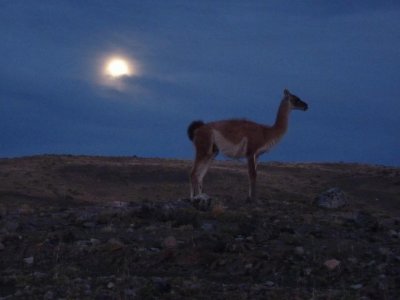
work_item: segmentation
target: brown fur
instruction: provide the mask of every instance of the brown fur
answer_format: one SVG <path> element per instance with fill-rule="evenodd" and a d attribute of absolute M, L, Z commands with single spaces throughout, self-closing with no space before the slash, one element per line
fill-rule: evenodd
<path fill-rule="evenodd" d="M 212 161 L 218 153 L 220 151 L 229 157 L 237 158 L 247 157 L 250 186 L 249 191 L 249 198 L 254 199 L 256 195 L 255 191 L 257 158 L 263 153 L 267 151 L 279 141 L 287 131 L 290 111 L 293 109 L 307 110 L 308 105 L 296 96 L 285 90 L 283 99 L 279 107 L 276 120 L 273 126 L 264 125 L 243 119 L 238 120 L 236 119 L 211 122 L 206 124 L 200 121 L 192 122 L 188 129 L 189 136 L 193 142 L 196 150 L 196 154 L 194 164 L 190 175 L 191 187 L 191 197 L 202 192 L 202 181 Z"/>

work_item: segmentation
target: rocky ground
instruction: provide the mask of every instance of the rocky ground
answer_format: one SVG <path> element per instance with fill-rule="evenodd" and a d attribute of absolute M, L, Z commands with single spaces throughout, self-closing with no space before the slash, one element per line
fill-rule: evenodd
<path fill-rule="evenodd" d="M 0 299 L 321 299 L 398 299 L 400 292 L 400 168 L 351 164 L 289 164 L 273 163 L 261 164 L 259 168 L 259 200 L 255 203 L 246 203 L 247 181 L 245 165 L 239 162 L 218 162 L 211 169 L 205 180 L 205 191 L 212 197 L 209 203 L 192 203 L 187 199 L 190 162 L 174 160 L 71 156 L 39 156 L 14 159 L 0 159 Z M 319 194 L 335 186 L 346 196 L 344 205 L 337 208 L 321 208 L 314 202 Z"/>

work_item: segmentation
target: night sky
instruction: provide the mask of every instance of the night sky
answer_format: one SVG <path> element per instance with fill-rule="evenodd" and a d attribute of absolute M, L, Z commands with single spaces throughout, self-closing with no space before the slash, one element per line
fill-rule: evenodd
<path fill-rule="evenodd" d="M 13 157 L 41 154 L 69 154 L 158 157 L 192 159 L 193 147 L 186 135 L 187 126 L 193 120 L 210 121 L 231 118 L 245 118 L 265 124 L 273 124 L 285 87 L 308 103 L 309 111 L 292 111 L 288 132 L 279 145 L 261 158 L 265 161 L 309 162 L 354 162 L 400 166 L 400 1 L 337 0 L 333 1 L 128 1 L 115 0 L 111 1 L 33 1 L 1 0 L 0 6 L 0 157 Z M 111 57 L 120 57 L 130 64 L 131 74 L 114 78 L 104 72 Z"/>

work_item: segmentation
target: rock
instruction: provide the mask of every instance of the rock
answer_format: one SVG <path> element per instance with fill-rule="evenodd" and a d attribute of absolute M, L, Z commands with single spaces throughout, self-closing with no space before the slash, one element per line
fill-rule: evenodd
<path fill-rule="evenodd" d="M 300 256 L 304 255 L 305 251 L 303 247 L 299 246 L 297 248 L 296 246 L 294 250 L 295 254 L 296 254 Z"/>
<path fill-rule="evenodd" d="M 379 249 L 379 253 L 383 256 L 387 257 L 391 255 L 392 255 L 392 251 L 389 249 L 384 247 L 380 247 Z"/>
<path fill-rule="evenodd" d="M 375 217 L 374 217 L 370 214 L 367 212 L 361 211 L 359 211 L 355 213 L 353 219 L 355 223 L 359 226 L 364 227 L 378 227 L 378 223 Z"/>
<path fill-rule="evenodd" d="M 89 228 L 87 229 L 93 228 L 97 225 L 93 222 L 88 221 L 86 222 L 85 222 L 81 225 L 85 228 Z"/>
<path fill-rule="evenodd" d="M 36 271 L 33 273 L 33 277 L 36 279 L 43 279 L 47 277 L 48 275 L 45 273 Z"/>
<path fill-rule="evenodd" d="M 125 289 L 124 292 L 125 296 L 129 299 L 136 297 L 136 293 L 134 289 L 128 288 L 129 289 Z"/>
<path fill-rule="evenodd" d="M 73 213 L 70 214 L 70 217 L 74 219 L 74 222 L 78 225 L 82 225 L 86 222 L 91 222 L 93 218 L 94 214 L 86 210 L 81 210 L 83 211 L 77 211 Z"/>
<path fill-rule="evenodd" d="M 20 226 L 20 224 L 16 221 L 9 221 L 5 223 L 4 228 L 9 232 L 13 232 L 17 231 L 17 230 Z"/>
<path fill-rule="evenodd" d="M 169 203 L 165 204 L 160 207 L 157 207 L 155 213 L 158 219 L 162 221 L 166 221 L 174 219 L 176 212 L 176 207 Z"/>
<path fill-rule="evenodd" d="M 161 293 L 169 293 L 171 290 L 171 286 L 169 282 L 166 279 L 158 277 L 155 277 L 152 279 L 153 283 L 153 284 L 157 291 Z"/>
<path fill-rule="evenodd" d="M 75 245 L 77 250 L 82 252 L 83 251 L 87 251 L 91 245 L 90 241 L 84 240 L 79 240 L 75 242 Z"/>
<path fill-rule="evenodd" d="M 308 276 L 312 273 L 312 269 L 310 268 L 306 268 L 303 270 L 305 275 Z"/>
<path fill-rule="evenodd" d="M 109 282 L 107 285 L 107 288 L 111 289 L 115 287 L 115 284 L 113 282 Z"/>
<path fill-rule="evenodd" d="M 9 242 L 14 243 L 22 240 L 22 236 L 19 235 L 15 233 L 9 233 L 5 235 L 2 238 L 2 243 L 7 243 Z"/>
<path fill-rule="evenodd" d="M 174 220 L 178 217 L 181 212 L 192 207 L 187 201 L 179 200 L 170 202 L 161 205 L 157 205 L 155 211 L 155 216 L 162 221 L 165 221 Z"/>
<path fill-rule="evenodd" d="M 210 209 L 212 201 L 211 197 L 206 194 L 203 193 L 196 196 L 191 200 L 193 206 L 198 209 L 203 211 L 207 211 Z"/>
<path fill-rule="evenodd" d="M 340 261 L 339 261 L 335 259 L 332 259 L 325 261 L 324 264 L 329 270 L 333 270 L 339 266 L 340 265 Z"/>
<path fill-rule="evenodd" d="M 110 224 L 102 228 L 102 231 L 107 233 L 111 233 L 116 231 L 116 230 L 113 224 Z"/>
<path fill-rule="evenodd" d="M 264 285 L 268 287 L 270 287 L 274 286 L 274 282 L 270 281 L 266 281 L 265 283 L 264 281 Z"/>
<path fill-rule="evenodd" d="M 69 231 L 65 232 L 62 236 L 62 238 L 61 238 L 64 243 L 70 243 L 74 242 L 76 238 L 74 233 L 72 231 Z"/>
<path fill-rule="evenodd" d="M 83 284 L 83 287 L 84 293 L 86 296 L 90 296 L 92 294 L 91 287 L 88 283 L 84 283 L 86 284 Z"/>
<path fill-rule="evenodd" d="M 54 299 L 54 293 L 51 291 L 47 291 L 43 297 L 43 299 L 49 300 Z"/>
<path fill-rule="evenodd" d="M 389 231 L 389 235 L 393 238 L 398 238 L 400 237 L 400 233 L 392 229 Z"/>
<path fill-rule="evenodd" d="M 171 249 L 175 249 L 177 245 L 177 241 L 175 237 L 173 236 L 168 236 L 168 237 L 164 239 L 163 244 L 165 248 L 171 250 Z"/>
<path fill-rule="evenodd" d="M 224 213 L 226 209 L 227 208 L 220 203 L 218 203 L 216 204 L 212 207 L 212 214 L 214 218 L 216 218 Z"/>
<path fill-rule="evenodd" d="M 216 229 L 216 222 L 214 221 L 204 221 L 201 225 L 201 229 L 208 232 L 212 231 Z"/>
<path fill-rule="evenodd" d="M 347 198 L 345 194 L 341 189 L 337 188 L 332 188 L 322 193 L 315 199 L 314 203 L 319 207 L 323 208 L 334 209 L 339 208 L 347 204 L 348 202 Z"/>
<path fill-rule="evenodd" d="M 92 245 L 93 246 L 97 246 L 101 243 L 100 240 L 93 238 L 92 239 L 91 237 L 90 242 Z"/>
<path fill-rule="evenodd" d="M 115 238 L 110 238 L 112 239 L 108 240 L 107 244 L 109 251 L 116 251 L 121 249 L 125 247 L 125 244 L 119 240 Z"/>
<path fill-rule="evenodd" d="M 7 211 L 5 207 L 1 205 L 0 208 L 0 219 L 5 216 L 7 215 Z"/>
<path fill-rule="evenodd" d="M 113 201 L 112 203 L 111 201 L 111 206 L 115 208 L 126 208 L 128 207 L 130 203 L 125 201 Z"/>
<path fill-rule="evenodd" d="M 154 212 L 156 208 L 155 209 L 155 204 L 151 202 L 143 202 L 140 206 L 136 213 L 138 216 L 139 217 L 143 218 L 147 218 L 153 215 Z"/>
<path fill-rule="evenodd" d="M 355 285 L 351 285 L 350 287 L 355 290 L 361 289 L 363 286 L 362 284 L 353 284 Z"/>
<path fill-rule="evenodd" d="M 155 247 L 151 247 L 148 249 L 152 252 L 158 253 L 162 250 L 159 248 Z"/>
<path fill-rule="evenodd" d="M 28 257 L 24 258 L 24 262 L 29 265 L 32 265 L 34 261 L 34 257 L 30 256 L 32 257 Z"/>
<path fill-rule="evenodd" d="M 4 250 L 5 248 L 4 244 L 0 242 L 0 251 Z"/>
<path fill-rule="evenodd" d="M 354 264 L 358 263 L 358 259 L 355 257 L 350 257 L 349 256 L 348 261 Z"/>
<path fill-rule="evenodd" d="M 24 215 L 26 215 L 34 213 L 34 209 L 28 205 L 24 204 L 22 206 L 17 209 L 18 213 Z"/>
<path fill-rule="evenodd" d="M 188 209 L 184 209 L 177 211 L 177 212 L 173 221 L 173 225 L 177 227 L 184 225 L 190 225 L 194 227 L 200 226 L 199 225 L 199 220 L 198 211 L 194 209 L 192 207 Z"/>

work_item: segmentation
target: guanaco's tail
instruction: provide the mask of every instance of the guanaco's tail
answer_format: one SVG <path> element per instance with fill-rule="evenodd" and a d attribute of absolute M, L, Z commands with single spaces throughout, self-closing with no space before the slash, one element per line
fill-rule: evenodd
<path fill-rule="evenodd" d="M 187 132 L 188 136 L 191 141 L 193 141 L 194 135 L 195 130 L 200 127 L 204 125 L 205 123 L 202 121 L 193 121 L 188 127 Z"/>

